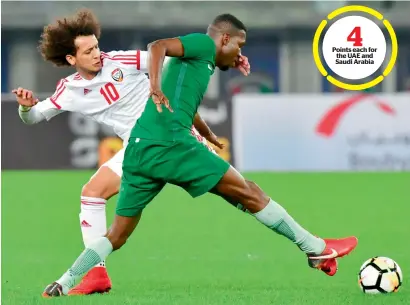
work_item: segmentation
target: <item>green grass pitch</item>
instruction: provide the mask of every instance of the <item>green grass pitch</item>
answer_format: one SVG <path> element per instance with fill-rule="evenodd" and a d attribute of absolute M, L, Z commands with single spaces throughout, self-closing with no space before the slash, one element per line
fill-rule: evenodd
<path fill-rule="evenodd" d="M 46 285 L 55 280 L 66 270 L 83 249 L 78 217 L 80 189 L 92 173 L 88 171 L 35 171 L 29 172 L 7 171 L 2 173 L 2 305 L 71 304 L 83 304 L 222 305 L 268 304 L 315 305 L 409 304 L 410 294 L 408 278 L 410 274 L 409 251 L 410 177 L 410 173 L 338 174 L 295 174 L 252 173 L 245 176 L 254 180 L 273 198 L 284 206 L 296 219 L 313 233 L 326 237 L 341 237 L 354 234 L 359 237 L 359 245 L 352 254 L 340 260 L 338 275 L 332 278 L 308 267 L 305 256 L 293 245 L 284 238 L 275 234 L 258 223 L 250 216 L 237 211 L 213 195 L 205 195 L 195 200 L 178 188 L 169 186 L 148 206 L 137 229 L 124 248 L 109 257 L 107 264 L 113 283 L 112 291 L 105 295 L 67 297 L 56 299 L 43 299 L 40 295 Z M 389 256 L 401 265 L 404 276 L 404 283 L 399 292 L 391 295 L 365 295 L 358 289 L 357 278 L 358 269 L 365 260 L 375 255 Z M 111 199 L 108 204 L 108 222 L 112 220 L 116 199 Z"/>

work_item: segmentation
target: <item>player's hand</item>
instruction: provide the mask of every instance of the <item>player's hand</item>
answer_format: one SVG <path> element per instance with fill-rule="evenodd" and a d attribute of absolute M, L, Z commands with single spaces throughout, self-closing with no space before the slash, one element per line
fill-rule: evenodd
<path fill-rule="evenodd" d="M 244 76 L 248 76 L 250 73 L 250 66 L 249 61 L 247 57 L 243 55 L 239 55 L 237 60 L 236 63 L 236 67 Z"/>
<path fill-rule="evenodd" d="M 226 146 L 225 145 L 219 142 L 217 136 L 213 133 L 212 132 L 209 136 L 205 137 L 207 141 L 213 144 L 220 149 L 222 149 Z"/>
<path fill-rule="evenodd" d="M 170 112 L 174 112 L 173 111 L 169 103 L 169 101 L 167 97 L 165 96 L 161 90 L 155 90 L 151 89 L 150 93 L 150 97 L 152 97 L 154 103 L 155 103 L 158 112 L 162 113 L 162 105 L 166 105 L 165 106 Z"/>
<path fill-rule="evenodd" d="M 12 94 L 13 92 L 16 96 L 17 102 L 21 105 L 27 107 L 32 107 L 36 105 L 39 101 L 38 99 L 33 97 L 33 92 L 29 90 L 18 87 L 20 88 L 12 90 Z"/>

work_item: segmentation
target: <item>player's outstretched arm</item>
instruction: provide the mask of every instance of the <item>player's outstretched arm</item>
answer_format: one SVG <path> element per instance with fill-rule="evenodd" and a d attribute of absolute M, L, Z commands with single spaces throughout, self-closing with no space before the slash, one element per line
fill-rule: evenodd
<path fill-rule="evenodd" d="M 35 106 L 38 102 L 38 99 L 33 96 L 33 92 L 29 90 L 20 87 L 17 89 L 15 89 L 11 92 L 16 95 L 16 99 L 19 105 L 19 110 L 18 108 L 19 115 L 22 121 L 26 124 L 35 124 L 44 120 L 45 118 L 39 110 L 38 112 Z"/>
<path fill-rule="evenodd" d="M 212 131 L 207 124 L 197 112 L 194 118 L 194 127 L 196 128 L 200 135 L 204 137 L 205 139 L 219 148 L 221 149 L 225 146 L 223 144 L 219 142 L 217 137 Z"/>
<path fill-rule="evenodd" d="M 57 107 L 55 106 L 58 105 L 49 98 L 41 102 L 36 98 L 34 96 L 32 91 L 25 89 L 21 87 L 12 91 L 16 95 L 16 99 L 19 105 L 18 112 L 21 119 L 25 124 L 31 125 L 36 124 L 40 122 L 45 120 L 49 120 L 53 117 L 60 113 L 65 112 Z"/>
<path fill-rule="evenodd" d="M 18 110 L 20 118 L 25 124 L 30 125 L 36 124 L 40 122 L 45 120 L 47 118 L 37 109 L 38 107 L 37 106 L 29 107 L 22 106 L 20 105 Z"/>

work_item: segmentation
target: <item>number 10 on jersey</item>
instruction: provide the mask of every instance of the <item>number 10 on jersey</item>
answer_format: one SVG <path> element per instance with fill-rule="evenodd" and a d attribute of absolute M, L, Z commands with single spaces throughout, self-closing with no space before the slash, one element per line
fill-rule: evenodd
<path fill-rule="evenodd" d="M 117 101 L 120 97 L 120 96 L 115 86 L 111 83 L 108 83 L 101 87 L 100 92 L 103 96 L 107 102 L 108 104 L 112 104 L 112 103 Z"/>

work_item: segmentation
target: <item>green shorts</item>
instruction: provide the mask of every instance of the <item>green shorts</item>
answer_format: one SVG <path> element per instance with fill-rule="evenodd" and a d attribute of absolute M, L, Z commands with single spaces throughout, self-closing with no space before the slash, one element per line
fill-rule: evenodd
<path fill-rule="evenodd" d="M 204 145 L 193 138 L 170 142 L 131 138 L 125 152 L 123 163 L 123 173 L 120 191 L 116 209 L 116 214 L 120 216 L 132 217 L 138 215 L 146 206 L 162 189 L 166 183 L 177 185 L 186 190 L 193 198 L 204 194 L 214 188 L 228 170 L 231 165 L 217 155 L 212 152 Z"/>

